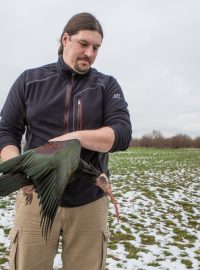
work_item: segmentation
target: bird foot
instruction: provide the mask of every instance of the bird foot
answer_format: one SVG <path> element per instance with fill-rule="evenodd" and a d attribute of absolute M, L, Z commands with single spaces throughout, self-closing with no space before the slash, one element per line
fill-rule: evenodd
<path fill-rule="evenodd" d="M 96 185 L 102 189 L 110 198 L 112 202 L 114 205 L 116 212 L 117 219 L 119 223 L 119 212 L 117 203 L 116 199 L 115 199 L 113 194 L 111 188 L 108 177 L 107 178 L 106 174 L 102 173 L 96 180 Z"/>
<path fill-rule="evenodd" d="M 33 199 L 33 194 L 31 193 L 27 193 L 23 192 L 23 196 L 26 196 L 26 204 L 25 202 L 26 205 L 31 204 L 31 203 Z"/>

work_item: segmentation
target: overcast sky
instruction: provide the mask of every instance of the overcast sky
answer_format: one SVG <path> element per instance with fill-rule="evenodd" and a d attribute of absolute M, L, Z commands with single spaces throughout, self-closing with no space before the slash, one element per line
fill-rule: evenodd
<path fill-rule="evenodd" d="M 64 0 L 0 0 L 0 92 L 1 96 L 0 105 L 1 109 L 11 86 L 17 77 L 26 69 L 57 61 L 58 40 L 67 21 L 74 14 L 85 11 L 93 13 L 99 20 L 103 27 L 105 36 L 96 61 L 93 66 L 102 72 L 114 76 L 121 85 L 128 103 L 133 127 L 133 137 L 140 137 L 155 130 L 161 131 L 164 136 L 168 137 L 177 134 L 186 134 L 192 137 L 200 136 L 200 0 L 103 0 L 99 1 L 79 0 L 68 1 Z"/>

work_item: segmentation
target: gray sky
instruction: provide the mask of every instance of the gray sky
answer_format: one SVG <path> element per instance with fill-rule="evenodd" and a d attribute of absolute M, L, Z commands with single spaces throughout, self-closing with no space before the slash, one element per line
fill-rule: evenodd
<path fill-rule="evenodd" d="M 85 11 L 93 13 L 99 20 L 103 27 L 105 37 L 94 67 L 104 73 L 112 75 L 116 78 L 122 87 L 129 106 L 133 128 L 133 137 L 138 137 L 156 130 L 160 130 L 165 137 L 172 136 L 179 133 L 186 134 L 192 137 L 200 136 L 200 10 L 200 0 L 103 0 L 98 2 L 90 0 L 75 0 L 71 1 L 63 0 L 16 0 L 0 0 L 0 84 L 1 99 L 0 104 L 1 109 L 11 86 L 16 78 L 26 69 L 57 61 L 57 55 L 58 41 L 64 27 L 69 18 L 76 13 Z"/>

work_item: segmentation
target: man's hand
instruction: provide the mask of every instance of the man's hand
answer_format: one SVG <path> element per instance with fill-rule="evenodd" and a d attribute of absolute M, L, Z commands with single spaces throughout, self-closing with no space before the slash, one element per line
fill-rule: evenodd
<path fill-rule="evenodd" d="M 31 194 L 35 191 L 35 189 L 33 185 L 27 185 L 29 186 L 25 186 L 21 189 L 23 193 L 28 194 L 26 195 Z"/>

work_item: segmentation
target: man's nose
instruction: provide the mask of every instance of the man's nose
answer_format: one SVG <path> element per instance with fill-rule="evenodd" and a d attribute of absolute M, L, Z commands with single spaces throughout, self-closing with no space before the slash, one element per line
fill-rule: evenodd
<path fill-rule="evenodd" d="M 92 58 L 94 55 L 94 50 L 92 46 L 88 46 L 85 50 L 85 55 L 86 55 L 90 58 Z"/>

